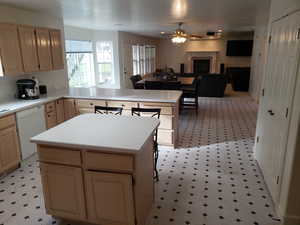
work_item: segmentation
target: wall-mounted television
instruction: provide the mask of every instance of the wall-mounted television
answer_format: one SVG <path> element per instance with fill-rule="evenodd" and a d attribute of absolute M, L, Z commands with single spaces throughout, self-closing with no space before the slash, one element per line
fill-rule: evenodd
<path fill-rule="evenodd" d="M 253 42 L 253 40 L 228 40 L 227 43 L 227 47 L 226 56 L 248 56 L 246 57 L 252 56 Z"/>

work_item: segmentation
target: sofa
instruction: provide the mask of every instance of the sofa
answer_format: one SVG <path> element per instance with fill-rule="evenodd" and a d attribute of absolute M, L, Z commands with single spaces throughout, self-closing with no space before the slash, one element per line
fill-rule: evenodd
<path fill-rule="evenodd" d="M 201 75 L 199 79 L 198 80 L 199 84 L 198 91 L 198 95 L 202 97 L 224 97 L 224 95 L 227 83 L 228 78 L 224 75 L 218 74 L 204 74 L 206 75 Z"/>

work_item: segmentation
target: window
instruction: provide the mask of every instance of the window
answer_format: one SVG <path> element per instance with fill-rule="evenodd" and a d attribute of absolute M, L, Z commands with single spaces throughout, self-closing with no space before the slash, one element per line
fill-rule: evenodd
<path fill-rule="evenodd" d="M 69 87 L 88 87 L 95 86 L 94 67 L 92 41 L 82 41 L 70 40 L 66 40 L 66 57 L 67 61 L 68 71 Z"/>
<path fill-rule="evenodd" d="M 155 70 L 156 65 L 155 64 L 156 52 L 156 48 L 155 46 L 145 45 L 133 45 L 132 47 L 133 61 L 133 75 L 137 75 L 138 74 L 143 75 L 145 74 L 154 72 Z"/>
<path fill-rule="evenodd" d="M 104 84 L 114 84 L 115 82 L 113 68 L 114 70 L 113 55 L 113 45 L 111 41 L 103 41 L 99 42 L 96 42 L 97 65 L 97 69 L 98 73 L 96 77 L 98 83 L 103 85 Z"/>

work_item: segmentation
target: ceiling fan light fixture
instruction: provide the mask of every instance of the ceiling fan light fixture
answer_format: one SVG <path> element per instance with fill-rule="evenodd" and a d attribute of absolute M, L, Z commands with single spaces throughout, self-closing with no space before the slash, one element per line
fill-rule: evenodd
<path fill-rule="evenodd" d="M 187 39 L 187 35 L 185 33 L 182 29 L 177 29 L 174 34 L 172 38 L 171 37 L 171 41 L 175 44 L 181 44 L 185 43 Z"/>
<path fill-rule="evenodd" d="M 181 44 L 186 42 L 187 38 L 182 36 L 175 36 L 170 40 L 175 44 Z"/>

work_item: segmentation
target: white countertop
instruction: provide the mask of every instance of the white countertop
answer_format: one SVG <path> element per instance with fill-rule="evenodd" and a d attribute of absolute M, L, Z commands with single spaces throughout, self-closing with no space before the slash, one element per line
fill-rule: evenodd
<path fill-rule="evenodd" d="M 16 99 L 11 101 L 0 103 L 0 113 L 0 117 L 19 111 L 49 102 L 63 97 L 67 98 L 90 99 L 113 100 L 130 101 L 153 102 L 175 103 L 179 100 L 182 93 L 181 91 L 153 90 L 124 89 L 113 89 L 91 88 L 69 88 L 71 89 L 59 91 L 43 96 L 39 99 L 33 100 L 22 100 Z M 8 109 L 8 111 L 1 112 L 4 109 Z"/>
<path fill-rule="evenodd" d="M 71 88 L 68 95 L 65 95 L 65 97 L 74 98 L 100 99 L 107 100 L 113 100 L 134 101 L 157 102 L 176 103 L 179 99 L 183 91 L 167 90 L 153 90 L 131 89 L 112 89 L 90 88 Z"/>
<path fill-rule="evenodd" d="M 33 143 L 51 145 L 70 148 L 99 150 L 104 151 L 125 153 L 134 154 L 138 152 L 153 132 L 159 125 L 159 120 L 155 118 L 111 115 L 88 114 L 83 114 L 65 122 L 36 136 L 30 139 Z"/>

